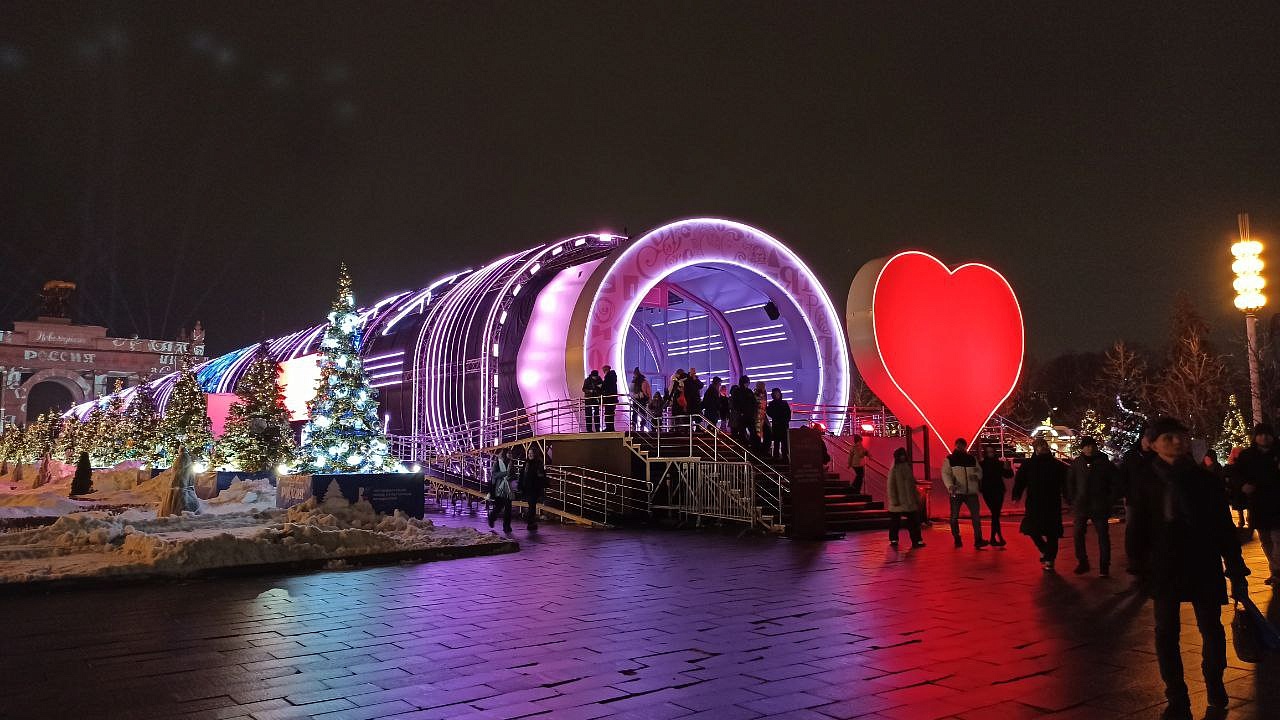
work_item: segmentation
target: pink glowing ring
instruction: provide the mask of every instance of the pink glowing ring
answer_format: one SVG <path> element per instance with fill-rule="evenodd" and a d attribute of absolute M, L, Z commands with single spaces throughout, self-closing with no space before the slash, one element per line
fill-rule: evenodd
<path fill-rule="evenodd" d="M 752 227 L 726 219 L 685 219 L 658 228 L 629 243 L 617 258 L 608 264 L 608 272 L 598 286 L 587 319 L 583 372 L 606 365 L 624 369 L 624 344 L 630 321 L 645 297 L 663 279 L 684 268 L 699 264 L 726 265 L 744 269 L 771 283 L 798 310 L 810 334 L 818 359 L 818 395 L 814 403 L 844 406 L 847 401 L 849 365 L 843 328 L 834 307 L 814 274 L 791 250 L 770 236 Z"/>

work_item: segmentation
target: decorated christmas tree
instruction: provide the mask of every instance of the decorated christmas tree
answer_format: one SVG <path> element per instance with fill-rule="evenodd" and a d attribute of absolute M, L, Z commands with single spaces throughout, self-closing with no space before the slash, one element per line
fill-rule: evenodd
<path fill-rule="evenodd" d="M 1233 447 L 1247 448 L 1251 443 L 1250 430 L 1240 409 L 1235 394 L 1230 394 L 1228 402 L 1228 408 L 1219 437 L 1214 447 L 1218 454 L 1219 460 L 1225 464 Z"/>
<path fill-rule="evenodd" d="M 48 452 L 52 450 L 54 443 L 57 424 L 57 417 L 51 411 L 46 411 L 30 422 L 23 433 L 23 439 L 21 456 L 25 462 L 36 463 Z"/>
<path fill-rule="evenodd" d="M 343 264 L 339 271 L 338 291 L 328 318 L 329 324 L 321 344 L 320 377 L 315 398 L 308 403 L 309 420 L 303 430 L 302 460 L 312 472 L 340 473 L 378 472 L 393 469 L 398 464 L 388 455 L 388 446 L 378 415 L 377 392 L 370 386 L 360 358 L 361 342 L 360 321 L 346 268 Z"/>
<path fill-rule="evenodd" d="M 181 371 L 172 391 L 163 417 L 160 423 L 160 441 L 168 458 L 177 458 L 179 446 L 185 446 L 193 462 L 207 462 L 213 444 L 212 425 L 208 413 L 207 397 L 201 388 L 194 371 L 188 368 Z"/>
<path fill-rule="evenodd" d="M 131 435 L 125 445 L 124 454 L 126 459 L 141 460 L 151 463 L 160 462 L 163 454 L 160 442 L 160 418 L 153 392 L 146 383 L 138 387 L 125 412 L 125 421 Z"/>
<path fill-rule="evenodd" d="M 117 379 L 113 392 L 106 400 L 105 404 L 101 406 L 97 418 L 97 426 L 94 431 L 95 447 L 90 450 L 92 460 L 99 467 L 109 467 L 127 458 L 125 449 L 132 436 L 131 430 L 128 425 L 122 393 L 124 383 Z"/>
<path fill-rule="evenodd" d="M 68 417 L 61 420 L 54 448 L 54 457 L 69 465 L 77 459 L 79 452 L 79 437 L 83 424 L 77 419 L 73 417 Z"/>
<path fill-rule="evenodd" d="M 260 349 L 258 356 L 248 367 L 236 387 L 237 401 L 230 408 L 225 432 L 219 444 L 219 455 L 231 465 L 243 471 L 254 472 L 272 469 L 279 464 L 291 464 L 296 451 L 292 430 L 289 425 L 289 415 L 279 383 L 280 366 Z"/>

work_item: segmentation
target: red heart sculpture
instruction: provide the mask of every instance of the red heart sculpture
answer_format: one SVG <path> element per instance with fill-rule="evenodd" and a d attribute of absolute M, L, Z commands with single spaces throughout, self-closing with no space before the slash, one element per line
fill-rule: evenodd
<path fill-rule="evenodd" d="M 858 369 L 870 388 L 905 425 L 928 425 L 944 448 L 950 448 L 958 437 L 971 441 L 1017 386 L 1024 354 L 1024 330 L 1020 308 L 1011 286 L 1001 274 L 985 264 L 967 263 L 952 270 L 928 253 L 910 251 L 868 262 L 853 279 L 848 302 L 848 328 L 851 349 Z"/>

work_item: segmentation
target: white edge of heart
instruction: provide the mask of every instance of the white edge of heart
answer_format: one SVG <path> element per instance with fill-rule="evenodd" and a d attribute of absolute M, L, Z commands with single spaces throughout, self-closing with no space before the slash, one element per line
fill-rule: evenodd
<path fill-rule="evenodd" d="M 900 252 L 890 257 L 878 271 L 871 295 L 871 310 L 870 316 L 875 350 L 886 375 L 900 394 L 916 411 L 919 416 L 924 419 L 930 430 L 940 441 L 944 447 L 951 447 L 910 395 L 904 390 L 893 375 L 881 352 L 874 308 L 880 281 L 886 269 L 898 258 L 909 255 L 919 255 L 932 261 L 941 267 L 950 275 L 954 275 L 961 270 L 970 267 L 977 267 L 987 269 L 1004 283 L 1014 301 L 1019 323 L 1019 348 L 1018 367 L 1012 382 L 1003 396 L 987 413 L 983 422 L 972 434 L 972 438 L 976 439 L 982 428 L 1013 393 L 1021 377 L 1021 372 L 1025 355 L 1025 324 L 1019 301 L 1010 283 L 1001 273 L 991 266 L 984 263 L 974 262 L 964 263 L 952 269 L 936 257 L 924 251 L 910 250 Z"/>

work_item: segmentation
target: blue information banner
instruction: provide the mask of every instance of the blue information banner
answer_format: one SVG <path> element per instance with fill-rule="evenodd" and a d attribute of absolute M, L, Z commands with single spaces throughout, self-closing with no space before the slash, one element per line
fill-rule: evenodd
<path fill-rule="evenodd" d="M 318 501 L 323 501 L 325 493 L 332 482 L 336 481 L 345 499 L 352 503 L 362 500 L 368 501 L 377 513 L 391 514 L 398 510 L 411 517 L 420 519 L 424 518 L 425 494 L 424 473 L 410 473 L 334 474 L 313 475 L 311 481 L 311 491 Z"/>

